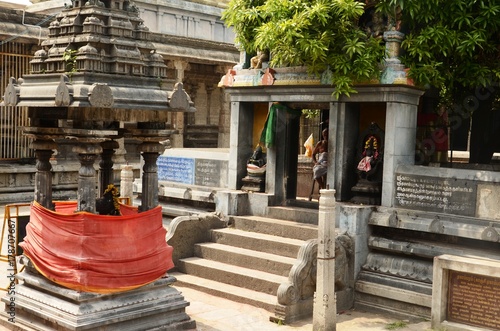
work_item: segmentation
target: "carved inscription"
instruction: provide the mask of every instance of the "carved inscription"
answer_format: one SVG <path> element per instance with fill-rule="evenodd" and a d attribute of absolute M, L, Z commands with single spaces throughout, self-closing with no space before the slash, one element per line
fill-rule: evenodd
<path fill-rule="evenodd" d="M 160 156 L 157 161 L 158 171 L 158 179 L 162 181 L 168 181 L 181 183 L 188 184 L 194 184 L 195 160 L 192 158 L 174 157 L 164 156 Z"/>
<path fill-rule="evenodd" d="M 493 330 L 500 330 L 500 278 L 491 277 L 474 274 L 465 273 L 449 270 L 449 285 L 447 311 L 447 321 L 482 327 Z"/>
<path fill-rule="evenodd" d="M 477 186 L 474 182 L 466 180 L 441 178 L 403 174 L 396 174 L 396 187 L 395 206 L 405 208 L 464 215 L 465 216 L 474 216 L 476 207 L 476 198 Z"/>
<path fill-rule="evenodd" d="M 217 160 L 205 159 L 196 159 L 195 164 L 195 185 L 214 187 L 220 187 L 220 175 L 221 161 Z"/>

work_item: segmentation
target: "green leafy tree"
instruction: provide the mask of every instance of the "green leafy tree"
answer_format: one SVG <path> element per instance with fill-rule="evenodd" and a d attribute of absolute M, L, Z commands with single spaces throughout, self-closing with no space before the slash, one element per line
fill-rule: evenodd
<path fill-rule="evenodd" d="M 500 1 L 493 0 L 380 0 L 378 6 L 379 10 L 389 14 L 399 7 L 402 14 L 401 20 L 406 31 L 406 37 L 402 44 L 405 54 L 402 58 L 403 63 L 410 68 L 410 75 L 420 86 L 434 86 L 440 88 L 444 99 L 450 101 L 449 108 L 452 129 L 466 123 L 472 115 L 470 163 L 489 163 L 495 149 L 499 149 L 500 112 L 495 106 L 499 94 L 500 72 Z"/>
<path fill-rule="evenodd" d="M 222 17 L 227 25 L 234 27 L 237 37 L 237 42 L 250 54 L 258 50 L 270 51 L 271 57 L 270 64 L 275 67 L 286 66 L 306 66 L 311 73 L 320 73 L 328 69 L 332 72 L 332 83 L 336 88 L 336 95 L 353 93 L 353 83 L 380 77 L 379 65 L 385 54 L 385 49 L 381 40 L 368 34 L 357 24 L 364 11 L 364 3 L 352 0 L 270 0 L 264 1 L 232 0 Z"/>
<path fill-rule="evenodd" d="M 378 0 L 369 2 L 376 2 L 377 10 L 385 15 L 390 24 L 407 35 L 402 45 L 403 51 L 402 61 L 409 69 L 409 76 L 421 87 L 435 87 L 439 89 L 444 100 L 448 102 L 452 131 L 472 118 L 471 147 L 470 163 L 489 163 L 494 150 L 499 148 L 500 112 L 495 106 L 498 102 L 500 75 L 500 6 L 499 0 Z M 332 83 L 336 88 L 336 96 L 352 93 L 354 83 L 380 76 L 379 70 L 384 54 L 384 48 L 380 39 L 367 34 L 358 24 L 359 20 L 365 9 L 365 2 L 349 0 L 232 0 L 222 16 L 227 25 L 234 27 L 238 42 L 248 53 L 254 53 L 258 50 L 270 50 L 272 66 L 307 66 L 310 72 L 319 73 L 328 68 L 332 73 Z"/>

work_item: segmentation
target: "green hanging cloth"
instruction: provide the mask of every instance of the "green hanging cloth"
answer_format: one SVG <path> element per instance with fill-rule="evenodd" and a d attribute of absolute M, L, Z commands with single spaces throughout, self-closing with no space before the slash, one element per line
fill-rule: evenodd
<path fill-rule="evenodd" d="M 263 130 L 262 130 L 260 138 L 260 143 L 264 145 L 266 148 L 273 147 L 275 142 L 276 122 L 277 114 L 277 110 L 281 109 L 288 112 L 292 110 L 287 107 L 278 103 L 271 104 L 271 106 L 267 115 Z"/>

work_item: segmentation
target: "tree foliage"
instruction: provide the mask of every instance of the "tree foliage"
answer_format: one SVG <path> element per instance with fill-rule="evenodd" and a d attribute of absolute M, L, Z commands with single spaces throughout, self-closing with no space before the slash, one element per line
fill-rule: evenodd
<path fill-rule="evenodd" d="M 358 21 L 364 12 L 364 3 L 352 0 L 254 0 L 232 0 L 222 17 L 228 26 L 233 26 L 237 36 L 237 41 L 246 52 L 253 53 L 259 50 L 268 50 L 271 54 L 270 64 L 275 67 L 284 66 L 306 66 L 311 73 L 321 73 L 328 68 L 332 73 L 332 83 L 336 88 L 336 95 L 347 94 L 354 92 L 352 86 L 355 82 L 366 81 L 380 76 L 379 66 L 385 54 L 384 47 L 380 39 L 371 37 L 358 25 Z"/>
<path fill-rule="evenodd" d="M 402 58 L 403 63 L 410 68 L 410 74 L 415 81 L 422 85 L 445 86 L 448 91 L 464 88 L 486 87 L 497 84 L 500 80 L 500 2 L 496 0 L 379 0 L 378 9 L 385 12 L 389 12 L 398 5 L 402 10 L 402 20 L 406 26 L 406 37 L 402 44 L 405 54 Z"/>

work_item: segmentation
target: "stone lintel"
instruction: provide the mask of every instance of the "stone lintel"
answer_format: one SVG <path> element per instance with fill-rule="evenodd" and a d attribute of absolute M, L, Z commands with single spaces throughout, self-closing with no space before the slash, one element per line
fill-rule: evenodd
<path fill-rule="evenodd" d="M 375 84 L 371 85 L 356 85 L 354 87 L 358 93 L 352 93 L 349 97 L 341 95 L 340 99 L 336 99 L 333 94 L 335 90 L 332 86 L 326 85 L 306 85 L 294 84 L 296 85 L 278 86 L 258 86 L 236 87 L 226 87 L 226 89 L 231 96 L 231 101 L 236 102 L 282 102 L 299 103 L 303 105 L 307 103 L 315 104 L 319 103 L 342 102 L 391 102 L 417 105 L 420 97 L 425 91 L 413 86 L 392 84 L 386 85 Z"/>

